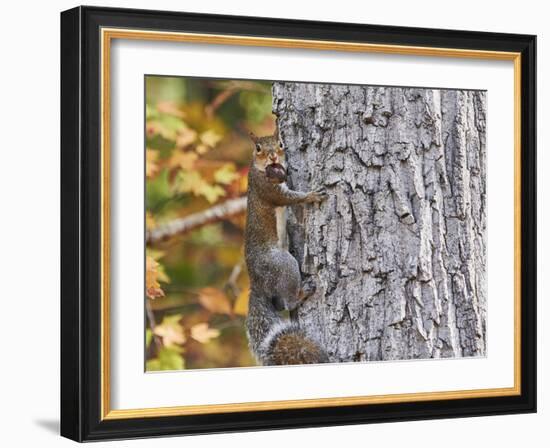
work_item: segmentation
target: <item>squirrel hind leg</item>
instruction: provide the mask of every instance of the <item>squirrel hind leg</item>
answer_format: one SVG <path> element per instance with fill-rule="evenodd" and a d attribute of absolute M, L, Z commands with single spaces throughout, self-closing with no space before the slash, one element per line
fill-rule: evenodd
<path fill-rule="evenodd" d="M 304 302 L 316 292 L 317 288 L 316 284 L 313 278 L 309 278 L 303 282 L 300 288 L 297 293 L 295 300 L 289 300 L 285 307 L 292 312 L 299 308 Z"/>

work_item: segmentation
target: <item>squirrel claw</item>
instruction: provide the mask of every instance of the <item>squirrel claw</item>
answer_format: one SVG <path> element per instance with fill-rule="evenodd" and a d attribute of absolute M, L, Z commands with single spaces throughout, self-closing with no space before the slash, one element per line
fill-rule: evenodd
<path fill-rule="evenodd" d="M 323 188 L 321 188 L 310 192 L 308 196 L 309 196 L 309 201 L 307 202 L 315 203 L 319 203 L 325 200 L 328 196 L 327 191 Z"/>

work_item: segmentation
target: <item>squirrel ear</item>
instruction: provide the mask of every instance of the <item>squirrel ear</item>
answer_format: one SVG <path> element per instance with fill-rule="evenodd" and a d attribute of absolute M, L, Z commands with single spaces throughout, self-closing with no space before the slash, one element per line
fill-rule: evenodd
<path fill-rule="evenodd" d="M 256 143 L 258 141 L 258 137 L 251 131 L 248 132 L 249 136 L 254 143 Z"/>

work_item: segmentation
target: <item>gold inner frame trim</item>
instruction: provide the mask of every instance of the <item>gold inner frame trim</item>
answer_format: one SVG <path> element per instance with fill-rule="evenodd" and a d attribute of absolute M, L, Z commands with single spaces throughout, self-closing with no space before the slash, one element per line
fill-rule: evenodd
<path fill-rule="evenodd" d="M 521 304 L 521 67 L 521 53 L 462 49 L 311 40 L 171 32 L 148 31 L 132 29 L 101 28 L 101 211 L 101 279 L 102 283 L 101 292 L 101 404 L 100 408 L 102 420 L 191 415 L 218 413 L 313 408 L 358 405 L 509 396 L 521 395 L 521 322 L 520 318 Z M 266 47 L 391 54 L 436 57 L 449 57 L 513 61 L 514 65 L 514 387 L 502 388 L 360 396 L 203 405 L 125 409 L 111 409 L 110 368 L 110 179 L 110 51 L 112 39 L 120 39 Z"/>

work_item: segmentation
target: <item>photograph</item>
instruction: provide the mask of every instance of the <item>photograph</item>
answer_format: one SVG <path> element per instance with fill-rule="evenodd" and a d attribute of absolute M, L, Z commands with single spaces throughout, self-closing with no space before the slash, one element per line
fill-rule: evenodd
<path fill-rule="evenodd" d="M 145 74 L 144 141 L 145 175 L 145 270 L 144 301 L 146 321 L 144 330 L 145 370 L 149 372 L 265 366 L 487 357 L 487 90 L 297 82 L 281 80 L 223 79 Z"/>

